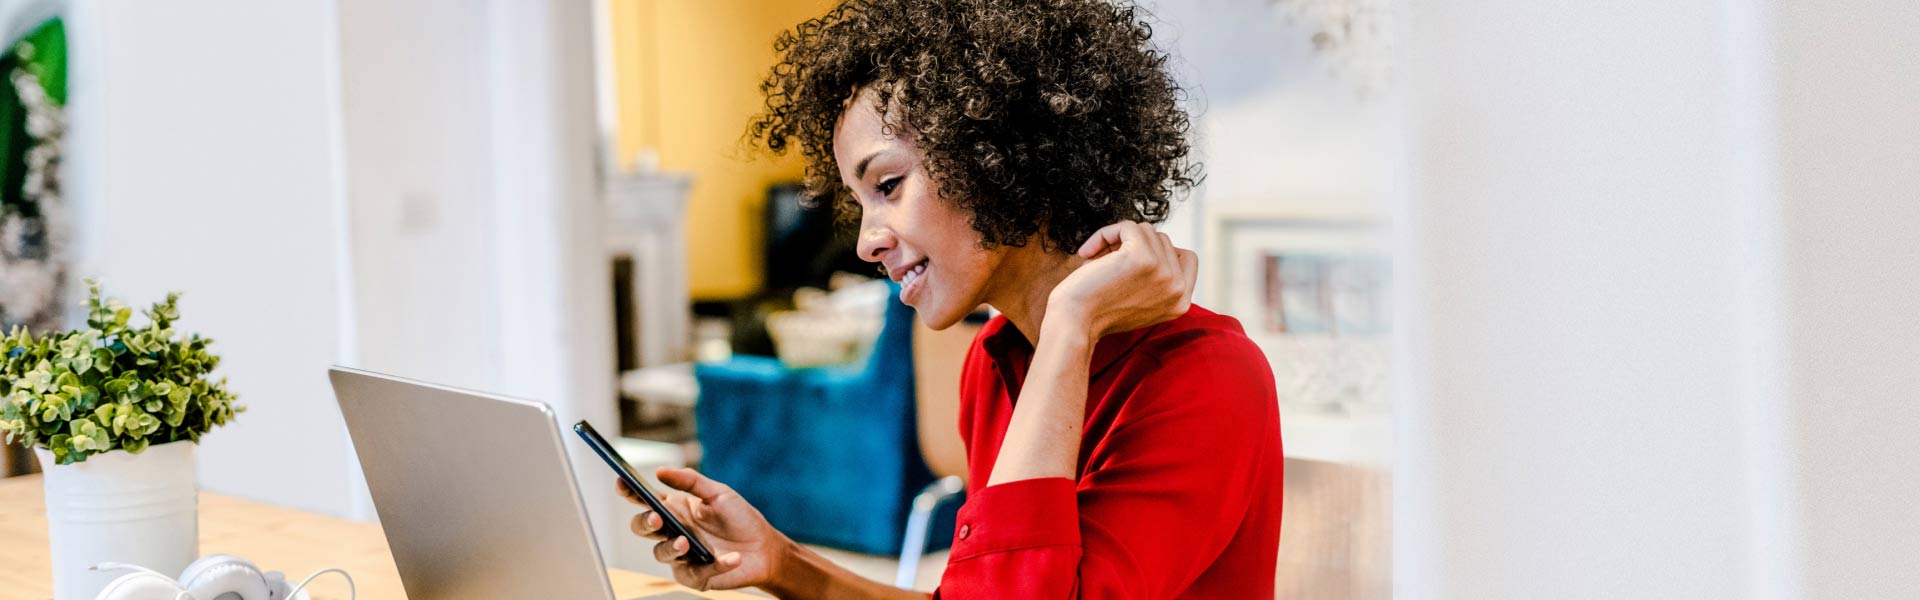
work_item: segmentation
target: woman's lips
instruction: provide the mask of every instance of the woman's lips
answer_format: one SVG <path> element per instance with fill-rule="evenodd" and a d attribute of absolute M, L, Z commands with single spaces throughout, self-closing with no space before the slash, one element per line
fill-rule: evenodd
<path fill-rule="evenodd" d="M 902 285 L 899 295 L 901 301 L 910 305 L 926 285 L 926 278 L 929 262 L 922 261 L 902 276 Z"/>

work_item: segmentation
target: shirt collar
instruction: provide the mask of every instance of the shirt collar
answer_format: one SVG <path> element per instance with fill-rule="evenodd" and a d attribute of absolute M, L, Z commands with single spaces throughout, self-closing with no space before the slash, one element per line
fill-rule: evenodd
<path fill-rule="evenodd" d="M 1097 342 L 1089 364 L 1089 377 L 1095 378 L 1128 354 L 1132 349 L 1166 325 L 1165 322 L 1148 327 L 1106 335 Z M 1023 364 L 1030 362 L 1034 349 L 1023 333 L 1002 315 L 995 318 L 1001 321 L 1000 326 L 983 341 L 983 346 L 991 356 L 1017 361 Z"/>

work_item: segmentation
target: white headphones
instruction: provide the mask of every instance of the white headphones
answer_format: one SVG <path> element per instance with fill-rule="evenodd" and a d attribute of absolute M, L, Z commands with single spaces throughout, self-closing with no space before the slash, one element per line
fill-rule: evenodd
<path fill-rule="evenodd" d="M 351 598 L 357 595 L 351 576 L 341 569 L 329 568 L 314 572 L 296 586 L 289 586 L 284 575 L 277 571 L 264 572 L 247 560 L 227 554 L 213 554 L 196 560 L 185 569 L 178 580 L 144 567 L 120 563 L 102 563 L 92 568 L 99 570 L 130 570 L 134 572 L 118 577 L 102 589 L 96 600 L 310 600 L 303 588 L 316 577 L 329 572 L 338 573 L 347 579 Z"/>

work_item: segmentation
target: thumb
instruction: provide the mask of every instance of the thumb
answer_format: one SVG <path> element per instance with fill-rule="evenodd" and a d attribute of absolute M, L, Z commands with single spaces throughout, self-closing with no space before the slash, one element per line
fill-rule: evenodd
<path fill-rule="evenodd" d="M 710 502 L 732 491 L 728 486 L 713 480 L 691 469 L 668 467 L 661 467 L 656 470 L 656 475 L 662 483 L 674 489 L 690 493 L 704 501 Z"/>
<path fill-rule="evenodd" d="M 752 574 L 747 571 L 739 568 L 745 560 L 743 555 L 738 552 L 727 552 L 716 557 L 713 564 L 705 567 L 711 575 L 707 581 L 708 589 L 735 589 L 751 585 Z"/>

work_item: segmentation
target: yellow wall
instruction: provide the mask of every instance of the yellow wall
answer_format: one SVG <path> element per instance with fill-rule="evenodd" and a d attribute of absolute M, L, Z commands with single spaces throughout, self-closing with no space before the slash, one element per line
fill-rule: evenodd
<path fill-rule="evenodd" d="M 775 61 L 771 43 L 778 32 L 825 13 L 834 3 L 829 0 L 611 0 L 614 62 L 619 102 L 618 150 L 624 165 L 649 148 L 655 149 L 662 170 L 692 173 L 694 179 L 688 211 L 689 288 L 695 299 L 733 299 L 756 291 L 762 284 L 761 259 L 763 234 L 759 219 L 769 183 L 800 180 L 803 168 L 797 153 L 779 158 L 740 143 L 748 121 L 764 103 L 757 86 Z"/>

